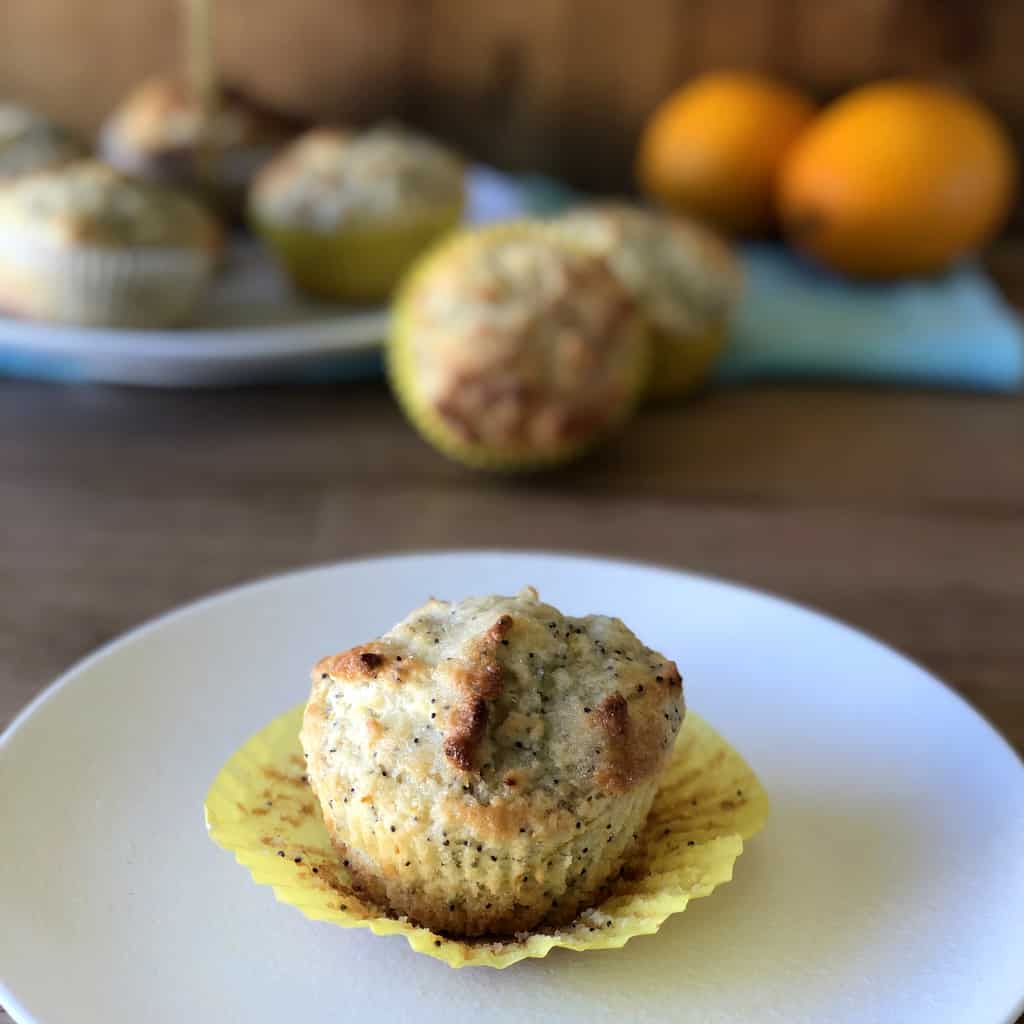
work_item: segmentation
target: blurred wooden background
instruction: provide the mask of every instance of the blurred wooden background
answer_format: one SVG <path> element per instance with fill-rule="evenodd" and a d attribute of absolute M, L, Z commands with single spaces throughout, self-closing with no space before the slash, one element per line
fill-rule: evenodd
<path fill-rule="evenodd" d="M 825 97 L 870 77 L 906 73 L 936 77 L 968 86 L 1008 118 L 1019 140 L 1024 140 L 1024 7 L 1022 0 L 618 0 L 518 0 L 484 3 L 473 0 L 219 0 L 217 49 L 226 78 L 273 106 L 311 118 L 371 119 L 392 114 L 447 137 L 473 154 L 507 167 L 553 171 L 580 185 L 616 190 L 628 184 L 632 146 L 644 116 L 670 89 L 698 69 L 723 66 L 759 67 L 777 72 Z M 88 133 L 127 88 L 147 74 L 174 67 L 178 59 L 178 0 L 5 0 L 0 6 L 0 93 L 33 102 Z"/>

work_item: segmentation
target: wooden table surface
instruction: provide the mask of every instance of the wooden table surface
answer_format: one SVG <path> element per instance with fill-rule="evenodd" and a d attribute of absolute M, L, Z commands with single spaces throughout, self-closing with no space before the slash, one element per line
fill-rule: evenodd
<path fill-rule="evenodd" d="M 69 664 L 122 631 L 185 600 L 268 573 L 375 552 L 474 546 L 535 547 L 642 559 L 729 577 L 817 606 L 909 653 L 961 692 L 1020 749 L 1024 743 L 1024 399 L 821 387 L 763 387 L 717 393 L 682 406 L 647 410 L 602 453 L 572 468 L 539 478 L 496 479 L 466 471 L 433 454 L 407 427 L 382 385 L 188 393 L 0 382 L 0 726 Z"/>
<path fill-rule="evenodd" d="M 652 561 L 728 577 L 815 605 L 894 644 L 952 683 L 1024 751 L 1024 398 L 811 388 L 760 388 L 719 393 L 680 407 L 647 410 L 606 450 L 577 466 L 535 479 L 497 479 L 464 470 L 435 455 L 408 428 L 381 385 L 202 393 L 179 393 L 0 382 L 0 726 L 69 664 L 132 625 L 212 590 L 297 566 L 393 550 L 487 546 L 576 550 Z"/>

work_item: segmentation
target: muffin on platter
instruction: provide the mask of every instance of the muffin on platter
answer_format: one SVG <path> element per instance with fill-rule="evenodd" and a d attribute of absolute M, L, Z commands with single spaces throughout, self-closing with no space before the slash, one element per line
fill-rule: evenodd
<path fill-rule="evenodd" d="M 243 216 L 248 187 L 257 173 L 294 133 L 291 124 L 228 89 L 219 92 L 208 110 L 185 81 L 174 77 L 153 77 L 135 88 L 106 119 L 99 136 L 99 153 L 112 165 L 133 176 L 194 191 L 212 204 L 218 211 L 234 218 Z"/>
<path fill-rule="evenodd" d="M 465 197 L 463 161 L 436 141 L 387 125 L 361 134 L 320 127 L 302 136 L 266 167 L 255 182 L 250 198 L 250 220 L 298 287 L 321 297 L 355 303 L 375 303 L 386 299 L 414 259 L 461 220 Z"/>
<path fill-rule="evenodd" d="M 591 447 L 627 419 L 646 383 L 649 364 L 649 341 L 641 313 L 605 257 L 546 224 L 525 221 L 463 232 L 438 246 L 410 274 L 396 299 L 388 355 L 389 377 L 406 414 L 429 442 L 454 459 L 483 468 L 526 469 L 562 463 Z"/>
<path fill-rule="evenodd" d="M 18 178 L 0 188 L 0 308 L 13 315 L 85 325 L 158 327 L 178 325 L 191 315 L 210 280 L 221 241 L 220 227 L 199 205 L 183 195 L 125 177 L 102 163 L 85 160 Z"/>
<path fill-rule="evenodd" d="M 584 206 L 567 214 L 560 222 L 572 236 L 606 254 L 613 269 L 636 300 L 647 320 L 653 343 L 653 362 L 648 391 L 652 397 L 672 397 L 690 393 L 703 383 L 727 339 L 728 317 L 739 295 L 741 280 L 738 262 L 724 240 L 695 222 L 622 203 L 610 202 Z"/>
<path fill-rule="evenodd" d="M 379 904 L 435 931 L 463 936 L 508 935 L 567 922 L 595 903 L 617 875 L 641 831 L 685 713 L 681 678 L 674 663 L 646 647 L 621 621 L 603 616 L 566 617 L 528 588 L 515 597 L 476 597 L 453 604 L 433 599 L 379 638 L 317 663 L 301 734 L 310 785 L 318 798 L 329 835 L 359 889 Z"/>

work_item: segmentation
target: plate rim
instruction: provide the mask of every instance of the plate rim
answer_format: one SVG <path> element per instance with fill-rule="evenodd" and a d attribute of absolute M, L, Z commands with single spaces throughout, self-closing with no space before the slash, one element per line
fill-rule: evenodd
<path fill-rule="evenodd" d="M 117 635 L 73 663 L 23 707 L 0 733 L 0 758 L 4 754 L 21 726 L 92 665 L 107 656 L 121 645 L 138 640 L 167 622 L 202 612 L 208 605 L 227 600 L 239 593 L 249 593 L 301 575 L 330 572 L 344 567 L 424 557 L 442 559 L 453 557 L 552 558 L 581 563 L 599 563 L 621 569 L 654 571 L 736 591 L 796 610 L 880 649 L 922 675 L 940 691 L 960 705 L 960 710 L 976 718 L 990 738 L 1003 748 L 1018 771 L 1024 774 L 1024 759 L 994 724 L 964 696 L 916 660 L 864 630 L 806 604 L 758 587 L 730 579 L 646 560 L 609 556 L 577 550 L 557 550 L 537 548 L 466 547 L 462 548 L 423 548 L 367 554 L 359 557 L 312 564 L 259 576 L 245 582 L 216 589 L 152 617 Z M 0 976 L 0 1003 L 17 1024 L 47 1024 L 31 1014 L 19 1001 L 4 978 Z M 1024 1011 L 1023 991 L 1015 1006 L 1011 1007 L 1002 1024 L 1014 1024 Z"/>
<path fill-rule="evenodd" d="M 352 353 L 381 347 L 389 329 L 390 314 L 385 306 L 344 315 L 333 312 L 321 319 L 290 324 L 184 328 L 180 329 L 110 328 L 40 323 L 0 315 L 0 349 L 24 354 L 134 360 L 173 359 L 196 363 L 219 362 L 249 362 L 255 359 L 289 356 L 298 358 L 331 353 Z"/>

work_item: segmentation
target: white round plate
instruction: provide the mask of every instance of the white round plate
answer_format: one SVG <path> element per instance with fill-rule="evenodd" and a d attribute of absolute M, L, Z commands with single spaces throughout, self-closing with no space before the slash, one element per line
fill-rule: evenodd
<path fill-rule="evenodd" d="M 41 1024 L 332 1021 L 622 1021 L 957 1022 L 997 1024 L 1014 1019 L 1024 994 L 1024 767 L 1003 740 L 958 697 L 904 657 L 843 625 L 770 596 L 678 572 L 591 559 L 535 554 L 454 553 L 361 561 L 271 579 L 200 602 L 132 633 L 78 665 L 35 702 L 0 740 L 3 852 L 0 874 L 0 999 L 17 1021 Z M 669 921 L 656 936 L 634 939 L 621 950 L 578 954 L 561 950 L 503 971 L 455 969 L 411 952 L 403 939 L 311 922 L 259 885 L 204 833 L 202 804 L 207 787 L 225 760 L 249 735 L 306 695 L 308 667 L 319 657 L 378 634 L 430 595 L 454 598 L 481 592 L 513 592 L 528 582 L 569 613 L 604 612 L 621 616 L 646 642 L 678 660 L 686 680 L 688 703 L 724 732 L 759 772 L 773 802 L 772 820 L 738 860 L 734 881 Z"/>

